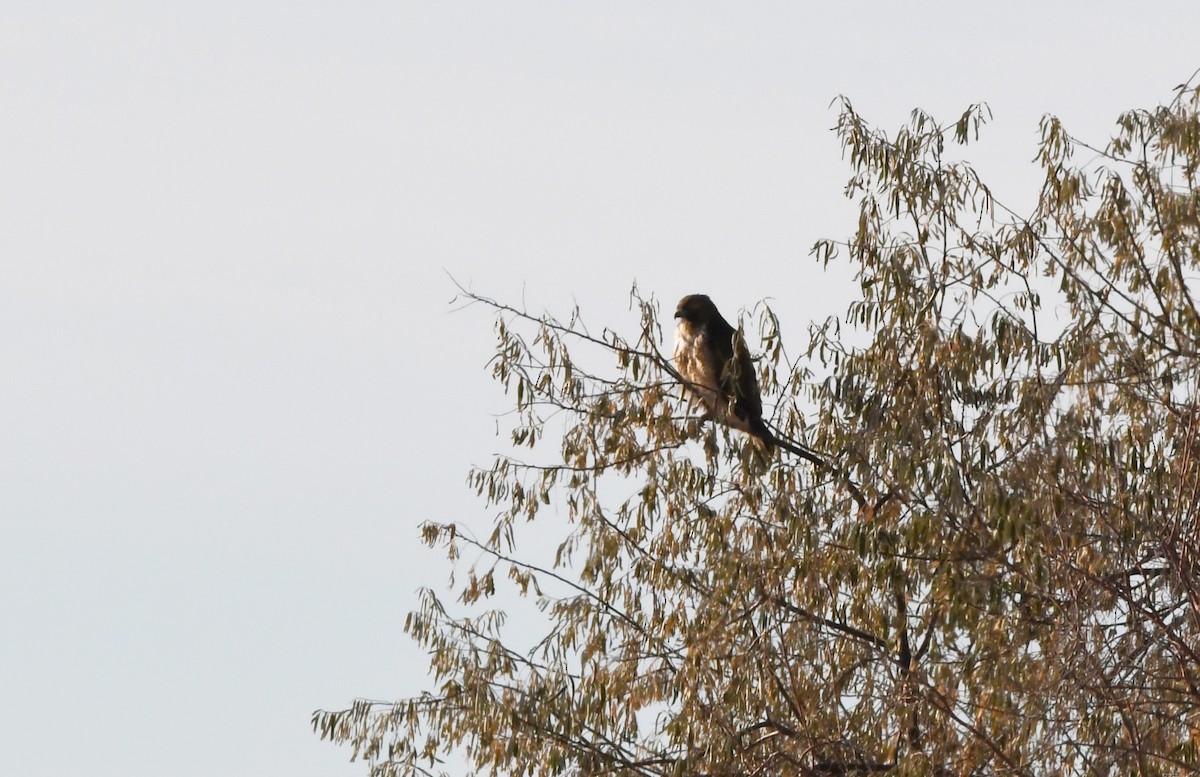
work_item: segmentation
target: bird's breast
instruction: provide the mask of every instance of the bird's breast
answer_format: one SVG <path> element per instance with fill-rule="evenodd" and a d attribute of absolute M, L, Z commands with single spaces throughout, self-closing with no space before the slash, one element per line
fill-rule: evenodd
<path fill-rule="evenodd" d="M 717 406 L 717 386 L 719 386 L 719 365 L 715 364 L 709 349 L 706 345 L 702 328 L 681 320 L 677 325 L 674 355 L 675 367 L 687 385 L 687 389 L 697 395 L 710 408 Z"/>

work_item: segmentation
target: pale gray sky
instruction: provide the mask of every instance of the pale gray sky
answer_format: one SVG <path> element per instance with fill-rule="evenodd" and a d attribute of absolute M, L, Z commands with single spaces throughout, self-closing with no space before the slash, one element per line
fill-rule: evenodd
<path fill-rule="evenodd" d="M 393 698 L 423 689 L 425 662 L 401 633 L 418 585 L 444 585 L 445 562 L 416 545 L 416 525 L 425 518 L 487 521 L 464 487 L 465 470 L 502 446 L 491 435 L 504 399 L 486 376 L 491 321 L 478 310 L 450 315 L 448 272 L 482 292 L 562 312 L 577 298 L 593 323 L 626 325 L 630 283 L 671 302 L 686 292 L 710 292 L 729 316 L 768 295 L 796 338 L 808 320 L 845 309 L 845 290 L 806 256 L 817 237 L 846 235 L 852 227 L 830 100 L 845 93 L 865 116 L 892 128 L 916 105 L 951 119 L 971 102 L 988 101 L 996 118 L 969 154 L 1001 193 L 1029 201 L 1038 116 L 1054 111 L 1078 134 L 1104 142 L 1119 111 L 1162 101 L 1200 65 L 1200 2 L 576 3 L 63 2 L 10 0 L 0 7 L 0 734 L 0 775 L 353 776 L 365 770 L 309 732 L 308 713 L 362 696 Z"/>

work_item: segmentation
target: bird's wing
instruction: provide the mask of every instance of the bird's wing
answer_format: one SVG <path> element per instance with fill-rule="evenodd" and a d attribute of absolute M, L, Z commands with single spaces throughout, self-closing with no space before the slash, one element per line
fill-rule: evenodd
<path fill-rule="evenodd" d="M 726 364 L 723 389 L 726 394 L 736 398 L 736 408 L 740 413 L 744 413 L 747 420 L 756 420 L 762 417 L 761 397 L 753 363 L 748 350 L 740 333 L 735 332 L 731 335 L 730 348 L 731 354 Z"/>

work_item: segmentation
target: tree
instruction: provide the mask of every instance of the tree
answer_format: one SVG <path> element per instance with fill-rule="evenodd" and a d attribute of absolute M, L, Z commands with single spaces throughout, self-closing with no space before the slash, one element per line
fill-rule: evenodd
<path fill-rule="evenodd" d="M 1036 207 L 1025 217 L 1009 209 L 953 152 L 977 138 L 988 109 L 976 105 L 945 127 L 920 110 L 892 137 L 871 127 L 844 101 L 836 130 L 853 173 L 846 191 L 861 207 L 857 232 L 847 241 L 816 244 L 817 262 L 848 262 L 862 290 L 844 316 L 812 325 L 806 353 L 792 357 L 771 309 L 761 305 L 748 337 L 778 433 L 818 452 L 815 463 L 781 451 L 765 462 L 744 436 L 688 417 L 664 345 L 659 301 L 633 293 L 640 319 L 635 334 L 591 333 L 576 310 L 562 320 L 465 293 L 496 312 L 495 378 L 515 397 L 514 444 L 530 448 L 536 463 L 503 456 L 470 476 L 471 485 L 499 514 L 490 537 L 476 538 L 454 524 L 425 524 L 425 542 L 481 558 L 454 586 L 467 616 L 456 616 L 428 589 L 406 629 L 430 653 L 435 689 L 414 698 L 314 714 L 316 732 L 352 747 L 379 774 L 431 774 L 447 753 L 458 752 L 477 770 L 513 775 L 614 774 L 648 777 L 783 775 L 1181 774 L 1200 770 L 1200 460 L 1198 267 L 1200 263 L 1200 88 L 1189 82 L 1164 106 L 1123 114 L 1108 145 L 1091 147 L 1046 117 L 1036 158 L 1045 177 Z M 544 610 L 547 627 L 537 642 L 503 632 L 504 613 L 485 608 L 504 578 Z M 522 523 L 551 522 L 556 510 L 570 523 L 552 560 L 522 553 Z"/>

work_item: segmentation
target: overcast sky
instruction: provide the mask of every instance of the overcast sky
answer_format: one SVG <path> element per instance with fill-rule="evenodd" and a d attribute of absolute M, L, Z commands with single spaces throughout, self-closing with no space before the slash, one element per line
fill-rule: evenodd
<path fill-rule="evenodd" d="M 311 735 L 310 711 L 343 706 L 356 696 L 393 699 L 425 688 L 425 662 L 400 629 L 421 585 L 444 587 L 449 568 L 415 541 L 424 518 L 486 523 L 487 513 L 465 490 L 464 473 L 503 446 L 492 435 L 505 399 L 487 377 L 492 322 L 480 309 L 451 313 L 452 275 L 480 292 L 563 313 L 577 299 L 591 323 L 631 328 L 630 284 L 671 303 L 685 293 L 710 292 L 729 317 L 767 296 L 796 338 L 809 320 L 845 310 L 847 286 L 806 255 L 813 241 L 852 231 L 831 101 L 842 93 L 869 119 L 893 128 L 917 105 L 950 120 L 972 102 L 988 101 L 996 118 L 967 155 L 1011 202 L 1031 201 L 1038 117 L 1053 111 L 1078 135 L 1104 143 L 1119 111 L 1163 102 L 1200 64 L 1200 2 L 667 3 L 75 2 L 4 0 L 0 19 L 0 775 L 358 776 L 347 752 Z"/>

